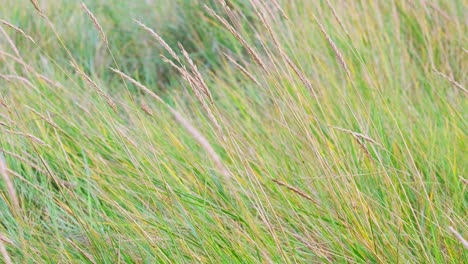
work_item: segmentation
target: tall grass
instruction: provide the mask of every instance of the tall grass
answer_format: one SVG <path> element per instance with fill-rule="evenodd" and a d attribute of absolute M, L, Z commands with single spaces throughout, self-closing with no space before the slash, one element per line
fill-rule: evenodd
<path fill-rule="evenodd" d="M 44 1 L 21 2 L 9 1 L 0 7 L 0 175 L 0 250 L 5 263 L 412 263 L 463 263 L 467 258 L 467 158 L 466 151 L 467 111 L 466 88 L 468 67 L 466 10 L 463 1 L 256 1 L 174 1 L 89 1 L 83 4 L 63 0 L 53 5 Z"/>

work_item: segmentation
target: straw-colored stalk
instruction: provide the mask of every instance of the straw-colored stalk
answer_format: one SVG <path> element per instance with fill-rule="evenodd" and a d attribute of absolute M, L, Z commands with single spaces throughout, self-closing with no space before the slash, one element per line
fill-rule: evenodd
<path fill-rule="evenodd" d="M 82 1 L 81 4 L 81 5 L 92 21 L 99 34 L 100 35 L 103 42 L 107 45 L 108 45 L 108 41 L 103 29 L 97 19 L 94 15 L 89 9 Z"/>
<path fill-rule="evenodd" d="M 123 78 L 127 80 L 156 100 L 161 103 L 166 107 L 167 107 L 177 122 L 183 126 L 189 133 L 202 147 L 217 167 L 220 173 L 227 179 L 231 178 L 231 173 L 224 165 L 221 158 L 216 152 L 207 139 L 180 113 L 164 102 L 164 100 L 152 91 L 142 84 L 119 70 L 111 68 L 112 71 L 119 75 Z"/>
<path fill-rule="evenodd" d="M 464 239 L 462 235 L 454 228 L 451 226 L 450 225 L 449 229 L 455 236 L 465 248 L 466 249 L 468 250 L 468 241 Z"/>
<path fill-rule="evenodd" d="M 118 112 L 117 107 L 115 103 L 110 96 L 105 93 L 88 75 L 81 70 L 75 62 L 71 61 L 70 62 L 70 63 L 77 73 L 89 84 L 97 91 L 99 95 L 103 96 L 107 103 L 113 110 L 116 114 Z"/>
<path fill-rule="evenodd" d="M 11 264 L 13 263 L 10 256 L 9 255 L 9 254 L 2 240 L 0 240 L 0 252 L 2 253 L 4 260 L 6 264 Z"/>
<path fill-rule="evenodd" d="M 432 68 L 433 71 L 444 78 L 444 79 L 448 80 L 451 84 L 462 91 L 466 94 L 468 94 L 468 90 L 459 83 L 454 79 L 447 75 L 439 71 L 436 68 Z"/>
<path fill-rule="evenodd" d="M 325 36 L 326 40 L 331 47 L 339 63 L 342 67 L 348 76 L 350 78 L 351 78 L 351 74 L 343 55 L 336 45 L 332 39 L 328 34 L 322 24 L 316 19 L 316 21 L 319 26 L 320 30 L 324 36 Z"/>
<path fill-rule="evenodd" d="M 0 23 L 10 28 L 11 28 L 18 33 L 29 40 L 35 44 L 37 44 L 36 43 L 33 38 L 24 32 L 23 30 L 4 20 L 0 20 Z"/>
<path fill-rule="evenodd" d="M 0 152 L 0 173 L 2 176 L 5 182 L 8 193 L 14 209 L 18 212 L 20 208 L 19 200 L 16 193 L 13 182 L 9 175 L 7 166 L 6 161 L 3 155 L 4 154 Z"/>

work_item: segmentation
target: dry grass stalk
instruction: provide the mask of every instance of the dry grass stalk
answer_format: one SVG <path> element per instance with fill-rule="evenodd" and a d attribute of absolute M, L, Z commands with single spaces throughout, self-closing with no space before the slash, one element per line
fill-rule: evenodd
<path fill-rule="evenodd" d="M 91 263 L 95 264 L 97 263 L 94 258 L 91 254 L 85 251 L 81 248 L 74 242 L 70 239 L 67 239 L 69 243 L 84 255 Z"/>
<path fill-rule="evenodd" d="M 349 78 L 351 78 L 351 74 L 346 62 L 345 61 L 344 57 L 334 42 L 325 30 L 325 29 L 321 23 L 316 19 L 315 19 L 317 23 L 319 26 L 320 30 L 325 37 L 327 41 L 331 47 L 335 55 L 335 56 L 342 67 L 345 71 Z"/>
<path fill-rule="evenodd" d="M 70 63 L 77 73 L 97 91 L 99 95 L 103 96 L 107 103 L 113 110 L 116 114 L 118 112 L 117 107 L 115 103 L 109 95 L 108 95 L 100 88 L 98 86 L 88 75 L 81 70 L 75 62 L 71 61 L 70 62 Z"/>
<path fill-rule="evenodd" d="M 167 63 L 172 67 L 178 71 L 187 82 L 192 83 L 197 83 L 197 80 L 193 78 L 193 76 L 186 70 L 185 66 L 179 66 L 174 63 L 174 62 L 163 55 L 161 55 L 161 57 L 165 63 Z"/>
<path fill-rule="evenodd" d="M 462 85 L 455 80 L 449 76 L 437 70 L 436 68 L 432 68 L 432 70 L 442 77 L 447 80 L 453 85 L 462 91 L 466 94 L 468 94 L 468 90 L 462 86 Z"/>
<path fill-rule="evenodd" d="M 235 29 L 232 25 L 228 24 L 230 23 L 220 16 L 213 10 L 206 5 L 204 5 L 204 8 L 214 17 L 220 22 L 221 22 L 224 27 L 229 30 L 234 37 L 236 37 L 246 49 L 249 54 L 254 60 L 264 71 L 268 72 L 267 68 L 260 57 L 255 51 L 245 40 Z"/>
<path fill-rule="evenodd" d="M 329 249 L 325 247 L 326 243 L 319 243 L 317 242 L 313 239 L 308 236 L 309 237 L 304 237 L 297 234 L 293 234 L 293 236 L 306 246 L 308 249 L 324 258 L 326 258 L 328 261 L 333 262 L 333 253 Z"/>
<path fill-rule="evenodd" d="M 7 81 L 11 82 L 12 80 L 16 80 L 21 82 L 25 84 L 31 88 L 37 90 L 37 88 L 27 79 L 21 76 L 13 75 L 6 75 L 0 74 L 0 78 L 2 78 L 6 80 Z"/>
<path fill-rule="evenodd" d="M 5 263 L 6 264 L 11 264 L 13 263 L 10 256 L 9 255 L 9 254 L 2 240 L 0 240 L 0 252 L 2 253 Z"/>
<path fill-rule="evenodd" d="M 221 4 L 222 7 L 229 18 L 229 19 L 234 26 L 239 30 L 243 27 L 241 25 L 241 21 L 239 18 L 230 7 L 224 0 L 218 0 Z"/>
<path fill-rule="evenodd" d="M 199 85 L 198 88 L 206 95 L 212 105 L 213 103 L 213 98 L 211 93 L 202 76 L 197 67 L 193 61 L 190 57 L 188 53 L 184 48 L 181 43 L 178 43 L 180 49 L 184 57 L 188 62 L 192 70 L 192 74 L 193 78 L 197 80 Z"/>
<path fill-rule="evenodd" d="M 176 61 L 180 63 L 180 59 L 173 50 L 157 33 L 147 26 L 139 21 L 134 19 L 134 20 L 137 24 L 148 32 L 163 46 Z"/>
<path fill-rule="evenodd" d="M 4 107 L 4 108 L 8 110 L 9 109 L 10 109 L 8 105 L 6 103 L 1 97 L 0 99 L 0 105 Z"/>
<path fill-rule="evenodd" d="M 468 180 L 466 179 L 461 176 L 459 176 L 460 180 L 464 183 L 462 184 L 468 185 Z"/>
<path fill-rule="evenodd" d="M 36 1 L 38 0 L 30 0 L 30 1 L 33 5 L 36 10 L 37 11 L 38 11 L 41 16 L 44 16 L 44 13 L 43 12 L 39 6 L 38 2 Z"/>
<path fill-rule="evenodd" d="M 5 236 L 1 234 L 0 235 L 0 241 L 1 241 L 7 244 L 12 245 L 13 245 L 13 241 L 12 241 L 8 238 Z"/>
<path fill-rule="evenodd" d="M 48 145 L 45 142 L 38 138 L 30 134 L 25 133 L 21 132 L 13 131 L 5 129 L 4 130 L 4 131 L 11 134 L 18 135 L 25 137 L 34 142 L 40 145 L 44 145 L 42 146 Z"/>
<path fill-rule="evenodd" d="M 278 11 L 280 11 L 280 14 L 287 20 L 289 20 L 288 16 L 286 14 L 282 8 L 281 7 L 279 3 L 275 0 L 271 0 L 273 4 Z"/>
<path fill-rule="evenodd" d="M 16 55 L 16 56 L 20 57 L 20 54 L 18 49 L 13 41 L 7 33 L 3 28 L 4 27 L 0 27 L 0 31 L 4 36 L 11 48 Z M 0 51 L 1 53 L 5 53 L 2 51 Z"/>
<path fill-rule="evenodd" d="M 32 67 L 24 62 L 25 61 L 21 58 L 19 53 L 17 54 L 18 58 L 13 55 L 6 52 L 0 50 L 0 56 L 5 57 L 14 61 L 19 64 L 27 71 L 35 75 L 38 79 L 42 80 L 50 85 L 54 86 L 58 88 L 64 89 L 64 86 L 60 83 L 56 81 L 53 81 L 47 77 L 39 73 Z"/>
<path fill-rule="evenodd" d="M 52 86 L 54 86 L 58 88 L 64 89 L 64 86 L 60 83 L 56 81 L 53 81 L 47 77 L 38 73 L 36 75 L 38 79 L 39 79 L 43 81 Z"/>
<path fill-rule="evenodd" d="M 451 17 L 444 11 L 434 3 L 431 1 L 421 0 L 422 4 L 426 6 L 426 5 L 433 9 L 441 15 L 447 20 L 451 20 Z"/>
<path fill-rule="evenodd" d="M 45 121 L 50 125 L 55 128 L 59 130 L 61 130 L 59 126 L 52 120 L 46 117 L 35 110 L 28 106 L 25 107 L 27 108 L 36 115 L 38 116 Z"/>
<path fill-rule="evenodd" d="M 169 107 L 161 98 L 152 91 L 146 87 L 142 84 L 132 78 L 119 70 L 118 69 L 110 68 L 111 70 L 120 76 L 128 81 L 129 81 L 137 87 L 141 89 L 141 90 L 149 95 L 155 99 L 159 102 Z"/>
<path fill-rule="evenodd" d="M 288 64 L 294 71 L 301 81 L 306 87 L 312 95 L 313 96 L 317 99 L 317 95 L 308 79 L 291 59 L 283 52 L 281 52 L 283 56 Z"/>
<path fill-rule="evenodd" d="M 7 151 L 3 149 L 0 149 L 1 152 L 3 152 L 11 157 L 16 159 L 24 163 L 34 169 L 43 174 L 45 174 L 45 171 L 35 163 L 36 162 L 29 159 L 32 157 L 26 158 L 12 152 Z"/>
<path fill-rule="evenodd" d="M 144 112 L 150 116 L 153 116 L 153 113 L 151 109 L 150 108 L 142 98 L 141 101 L 141 108 Z"/>
<path fill-rule="evenodd" d="M 450 225 L 449 229 L 455 236 L 465 248 L 466 249 L 468 249 L 468 241 L 464 239 L 462 235 L 454 228 L 451 226 Z"/>
<path fill-rule="evenodd" d="M 329 0 L 326 0 L 326 2 L 328 6 L 331 10 L 333 15 L 338 22 L 341 27 L 345 32 L 345 34 L 349 36 L 349 32 L 347 30 L 344 26 L 343 22 L 342 21 L 339 17 L 336 11 L 333 6 Z"/>
<path fill-rule="evenodd" d="M 368 149 L 367 148 L 361 141 L 358 137 L 353 135 L 354 138 L 357 143 L 368 159 L 369 158 L 371 161 L 372 157 Z"/>
<path fill-rule="evenodd" d="M 118 127 L 117 125 L 117 130 L 121 136 L 127 140 L 133 147 L 138 148 L 138 144 L 128 135 L 128 130 L 124 127 L 119 125 Z"/>
<path fill-rule="evenodd" d="M 175 63 L 163 56 L 162 57 L 165 62 L 169 64 L 176 69 L 189 84 L 198 99 L 207 113 L 210 120 L 216 127 L 218 131 L 222 134 L 222 129 L 209 106 L 208 106 L 204 97 L 202 94 L 204 94 L 212 106 L 214 104 L 212 95 L 202 76 L 198 70 L 195 64 L 181 44 L 179 42 L 179 47 L 184 57 L 188 62 L 191 69 L 191 73 L 183 66 L 177 66 Z M 134 20 L 137 24 L 151 34 L 176 61 L 181 65 L 181 60 L 170 46 L 153 30 L 137 20 Z"/>
<path fill-rule="evenodd" d="M 221 159 L 214 149 L 205 137 L 183 117 L 180 113 L 175 110 L 171 108 L 171 111 L 175 118 L 192 136 L 205 150 L 217 167 L 220 173 L 228 180 L 231 176 L 229 171 L 223 164 Z"/>
<path fill-rule="evenodd" d="M 163 61 L 169 64 L 176 69 L 177 69 L 182 76 L 189 84 L 193 91 L 195 95 L 202 105 L 203 108 L 206 112 L 210 120 L 219 132 L 220 134 L 224 136 L 222 128 L 217 120 L 210 106 L 206 102 L 204 97 L 200 91 L 203 91 L 203 88 L 200 88 L 202 85 L 197 77 L 190 74 L 184 67 L 180 67 L 170 60 L 162 55 Z M 211 100 L 211 105 L 214 105 L 212 101 Z"/>
<path fill-rule="evenodd" d="M 375 140 L 366 135 L 359 133 L 346 129 L 334 126 L 329 125 L 329 127 L 333 128 L 340 131 L 344 132 L 351 135 L 356 138 L 361 139 L 362 139 L 380 147 L 384 147 L 382 145 Z"/>
<path fill-rule="evenodd" d="M 245 75 L 254 82 L 257 86 L 261 86 L 259 82 L 255 79 L 255 77 L 242 66 L 233 58 L 229 55 L 225 53 L 224 54 L 228 60 L 232 63 Z"/>
<path fill-rule="evenodd" d="M 35 44 L 37 44 L 36 43 L 32 37 L 27 34 L 21 29 L 8 22 L 4 20 L 0 20 L 0 23 L 5 25 L 6 26 L 11 28 L 17 32 L 21 35 L 29 40 Z"/>
<path fill-rule="evenodd" d="M 318 204 L 314 199 L 304 192 L 295 187 L 288 185 L 288 184 L 275 179 L 272 179 L 272 181 L 281 186 L 283 186 L 297 194 L 310 201 L 316 204 Z"/>
<path fill-rule="evenodd" d="M 8 172 L 6 161 L 2 152 L 0 152 L 0 174 L 2 175 L 6 185 L 8 193 L 9 193 L 10 199 L 16 212 L 19 212 L 20 208 L 20 206 L 18 198 L 12 180 L 9 175 Z"/>
<path fill-rule="evenodd" d="M 192 126 L 188 120 L 184 118 L 181 114 L 166 103 L 157 95 L 152 91 L 140 83 L 119 70 L 111 68 L 112 71 L 119 75 L 123 78 L 129 81 L 136 86 L 149 95 L 168 108 L 178 123 L 182 125 L 203 148 L 210 157 L 217 167 L 219 171 L 226 179 L 230 178 L 231 174 L 227 168 L 223 164 L 221 159 L 214 149 L 210 144 L 206 138 L 193 126 Z"/>
<path fill-rule="evenodd" d="M 19 53 L 16 55 L 19 57 L 16 57 L 13 55 L 9 53 L 5 52 L 1 50 L 0 51 L 0 56 L 10 59 L 16 62 L 22 66 L 28 71 L 31 72 L 36 73 L 33 67 L 32 67 L 24 62 L 24 61 L 21 57 Z"/>
<path fill-rule="evenodd" d="M 94 15 L 82 1 L 81 4 L 81 5 L 92 21 L 94 25 L 101 37 L 103 41 L 106 45 L 108 45 L 108 41 L 103 29 L 99 23 L 97 19 Z"/>
<path fill-rule="evenodd" d="M 268 19 L 267 13 L 268 9 L 261 3 L 257 0 L 249 0 L 251 4 L 254 8 L 258 17 L 260 18 L 264 27 L 266 28 L 270 35 L 276 48 L 277 48 L 281 56 L 287 63 L 289 67 L 293 69 L 294 72 L 309 91 L 313 97 L 318 98 L 310 82 L 303 72 L 299 68 L 290 58 L 282 48 L 276 36 L 275 32 L 272 28 Z"/>

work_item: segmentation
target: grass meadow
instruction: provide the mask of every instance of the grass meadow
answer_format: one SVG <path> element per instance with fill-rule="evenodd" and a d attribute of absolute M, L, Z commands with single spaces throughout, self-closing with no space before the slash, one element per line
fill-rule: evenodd
<path fill-rule="evenodd" d="M 390 1 L 298 0 L 188 0 L 88 1 L 2 0 L 0 10 L 0 263 L 435 263 L 466 263 L 468 256 L 467 133 L 468 108 L 468 4 L 462 0 L 394 0 Z"/>

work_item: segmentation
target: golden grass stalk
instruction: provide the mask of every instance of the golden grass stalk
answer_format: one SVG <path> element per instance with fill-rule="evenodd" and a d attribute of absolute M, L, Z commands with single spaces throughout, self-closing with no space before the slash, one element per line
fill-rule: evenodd
<path fill-rule="evenodd" d="M 164 100 L 142 84 L 137 81 L 119 70 L 118 69 L 110 68 L 112 71 L 120 76 L 133 84 L 137 87 L 141 89 L 141 90 L 149 95 L 158 101 L 166 106 L 171 107 L 165 103 Z"/>
<path fill-rule="evenodd" d="M 7 33 L 3 28 L 4 27 L 0 27 L 0 31 L 4 36 L 14 53 L 19 57 L 20 55 L 19 51 L 15 44 L 8 34 Z M 2 51 L 0 51 L 1 53 L 5 53 Z"/>
<path fill-rule="evenodd" d="M 279 52 L 281 56 L 286 62 L 289 66 L 299 78 L 304 85 L 309 91 L 313 97 L 317 98 L 317 95 L 312 86 L 310 82 L 304 73 L 300 69 L 290 58 L 281 46 L 275 34 L 275 32 L 268 21 L 267 10 L 265 13 L 265 9 L 268 10 L 263 4 L 258 1 L 254 0 L 248 0 L 254 8 L 257 15 L 260 19 L 263 25 L 267 30 L 271 37 L 275 46 Z M 269 54 L 270 59 L 273 60 Z"/>
<path fill-rule="evenodd" d="M 449 229 L 455 236 L 465 248 L 466 249 L 468 250 L 468 241 L 464 239 L 462 235 L 454 228 L 451 226 L 450 225 Z"/>
<path fill-rule="evenodd" d="M 0 20 L 0 23 L 10 28 L 11 28 L 21 35 L 29 40 L 35 44 L 37 44 L 36 43 L 32 37 L 27 34 L 21 29 L 8 22 L 4 20 Z"/>
<path fill-rule="evenodd" d="M 224 134 L 222 128 L 214 115 L 212 110 L 208 104 L 207 104 L 205 99 L 202 93 L 206 95 L 203 91 L 204 89 L 208 90 L 208 89 L 201 76 L 195 76 L 189 73 L 184 66 L 181 67 L 176 65 L 175 63 L 167 58 L 163 55 L 161 55 L 163 61 L 167 63 L 176 69 L 189 84 L 195 95 L 202 105 L 203 108 L 206 112 L 210 120 L 222 136 L 224 137 Z M 212 100 L 209 101 L 213 107 L 214 104 Z M 184 54 L 184 56 L 188 56 L 188 54 Z M 207 88 L 202 88 L 204 86 Z"/>
<path fill-rule="evenodd" d="M 141 108 L 144 112 L 150 116 L 153 116 L 153 111 L 151 109 L 143 99 L 141 99 Z"/>
<path fill-rule="evenodd" d="M 322 24 L 315 18 L 316 21 L 319 26 L 320 30 L 325 37 L 328 43 L 331 47 L 339 63 L 342 67 L 348 76 L 350 78 L 351 78 L 351 74 L 343 55 L 342 54 L 334 42 L 328 34 Z"/>
<path fill-rule="evenodd" d="M 228 60 L 236 66 L 239 70 L 256 84 L 256 85 L 261 86 L 260 84 L 253 75 L 249 72 L 233 58 L 229 55 L 225 53 L 224 54 Z"/>
<path fill-rule="evenodd" d="M 452 18 L 444 11 L 434 3 L 431 1 L 421 0 L 423 1 L 421 1 L 423 5 L 428 6 L 433 9 L 443 17 L 447 20 L 452 20 Z"/>
<path fill-rule="evenodd" d="M 9 254 L 2 240 L 0 240 L 0 252 L 2 253 L 4 260 L 6 264 L 11 264 L 13 263 L 10 256 L 9 255 Z"/>
<path fill-rule="evenodd" d="M 217 167 L 220 173 L 227 179 L 231 178 L 231 173 L 224 165 L 220 157 L 216 152 L 207 139 L 180 113 L 174 109 L 162 100 L 162 98 L 157 95 L 152 91 L 145 86 L 129 76 L 119 70 L 113 68 L 109 68 L 114 72 L 130 82 L 156 100 L 161 103 L 170 110 L 176 121 L 184 127 L 189 133 L 202 147 Z"/>
<path fill-rule="evenodd" d="M 44 145 L 42 146 L 48 145 L 45 142 L 38 138 L 33 135 L 21 132 L 13 131 L 5 129 L 3 130 L 8 133 L 25 137 L 34 142 L 40 145 Z"/>
<path fill-rule="evenodd" d="M 237 15 L 236 17 L 236 15 L 230 7 L 225 1 L 226 0 L 218 0 L 221 4 L 222 7 L 229 18 L 229 19 L 234 26 L 235 27 L 239 30 L 242 28 L 241 23 L 242 22 Z"/>
<path fill-rule="evenodd" d="M 21 57 L 19 53 L 15 54 L 19 57 L 16 57 L 13 55 L 7 52 L 0 50 L 0 56 L 4 58 L 7 58 L 13 61 L 14 61 L 24 67 L 27 71 L 35 73 L 35 72 L 34 68 L 24 62 L 24 61 Z M 1 26 L 0 28 L 1 30 Z"/>
<path fill-rule="evenodd" d="M 451 84 L 462 91 L 466 94 L 468 94 L 468 90 L 455 80 L 449 76 L 439 71 L 435 68 L 432 68 L 433 71 L 444 78 L 444 79 L 448 80 Z"/>
<path fill-rule="evenodd" d="M 29 87 L 36 90 L 37 88 L 27 79 L 21 76 L 15 75 L 8 75 L 0 74 L 0 78 L 2 78 L 6 80 L 7 81 L 11 82 L 12 80 L 16 80 L 21 82 L 25 84 Z"/>
<path fill-rule="evenodd" d="M 177 111 L 171 108 L 171 111 L 175 118 L 192 136 L 205 150 L 217 167 L 220 173 L 228 180 L 231 176 L 229 171 L 224 165 L 220 157 L 205 137 L 186 119 Z"/>
<path fill-rule="evenodd" d="M 368 149 L 367 148 L 361 141 L 358 137 L 354 136 L 353 136 L 355 140 L 361 149 L 367 157 L 367 159 L 368 157 L 371 161 L 372 157 Z"/>
<path fill-rule="evenodd" d="M 0 173 L 2 176 L 5 182 L 8 193 L 14 209 L 18 212 L 19 212 L 20 208 L 20 206 L 18 198 L 12 180 L 9 175 L 7 167 L 6 161 L 2 152 L 0 152 Z"/>
<path fill-rule="evenodd" d="M 1 234 L 0 235 L 0 241 L 10 245 L 13 245 L 13 243 L 10 239 L 5 236 Z"/>
<path fill-rule="evenodd" d="M 261 58 L 257 53 L 235 29 L 232 25 L 230 25 L 228 21 L 227 21 L 216 13 L 216 12 L 205 4 L 204 7 L 207 11 L 221 23 L 225 28 L 229 30 L 234 37 L 240 41 L 240 42 L 246 49 L 249 54 L 254 60 L 264 71 L 268 72 L 267 68 L 263 62 Z"/>
<path fill-rule="evenodd" d="M 188 53 L 184 48 L 181 43 L 178 43 L 180 49 L 184 58 L 188 61 L 189 65 L 192 70 L 192 74 L 193 78 L 197 80 L 199 85 L 198 86 L 198 87 L 206 96 L 213 105 L 213 98 L 211 93 L 202 76 L 197 67 L 193 61 L 190 57 Z"/>
<path fill-rule="evenodd" d="M 297 194 L 310 201 L 316 204 L 318 204 L 317 201 L 304 192 L 299 189 L 281 181 L 274 179 L 272 179 L 272 181 L 281 186 L 283 186 Z"/>
<path fill-rule="evenodd" d="M 309 80 L 302 72 L 299 68 L 285 53 L 281 51 L 282 56 L 283 56 L 288 64 L 293 70 L 312 95 L 314 97 L 317 99 L 317 95 L 311 84 Z"/>
<path fill-rule="evenodd" d="M 326 2 L 328 6 L 331 10 L 333 15 L 338 22 L 341 27 L 345 32 L 345 34 L 349 36 L 349 32 L 347 30 L 344 26 L 343 22 L 342 21 L 338 15 L 335 9 L 329 0 L 326 0 Z"/>
<path fill-rule="evenodd" d="M 137 20 L 134 19 L 135 22 L 141 27 L 148 32 L 162 45 L 164 49 L 166 49 L 173 58 L 180 63 L 180 59 L 169 45 L 153 30 L 141 22 Z"/>
<path fill-rule="evenodd" d="M 359 133 L 346 129 L 334 126 L 329 125 L 329 127 L 330 127 L 337 130 L 344 132 L 353 136 L 354 137 L 359 138 L 357 139 L 362 139 L 380 147 L 382 147 L 382 145 L 375 140 L 368 136 L 363 134 Z"/>
<path fill-rule="evenodd" d="M 194 92 L 197 98 L 200 102 L 207 113 L 209 118 L 214 125 L 221 134 L 223 134 L 222 129 L 213 112 L 207 104 L 205 98 L 201 95 L 204 94 L 209 101 L 213 106 L 213 98 L 209 89 L 204 80 L 193 61 L 182 45 L 179 42 L 179 47 L 184 57 L 188 62 L 191 69 L 192 74 L 183 66 L 178 66 L 173 62 L 162 55 L 163 60 L 179 71 L 183 78 L 187 81 Z M 171 47 L 165 42 L 163 38 L 159 36 L 156 32 L 144 24 L 137 20 L 134 20 L 138 25 L 151 34 L 176 61 L 181 65 L 181 60 Z"/>
<path fill-rule="evenodd" d="M 108 95 L 100 88 L 98 86 L 88 75 L 81 70 L 75 62 L 71 61 L 70 62 L 70 63 L 76 72 L 97 91 L 99 95 L 103 96 L 107 103 L 113 110 L 116 114 L 118 112 L 117 107 L 115 103 L 109 95 Z"/>
<path fill-rule="evenodd" d="M 94 258 L 91 254 L 85 251 L 74 242 L 70 239 L 67 239 L 70 244 L 84 255 L 91 263 L 95 264 L 97 263 Z"/>
<path fill-rule="evenodd" d="M 306 246 L 308 249 L 324 258 L 326 258 L 331 264 L 332 262 L 334 253 L 329 249 L 324 246 L 328 243 L 319 243 L 309 236 L 305 237 L 302 236 L 297 234 L 293 234 L 293 236 Z"/>
<path fill-rule="evenodd" d="M 105 44 L 108 45 L 108 41 L 103 29 L 99 23 L 97 19 L 94 15 L 82 1 L 81 4 L 81 5 L 92 21 L 94 25 L 102 39 Z"/>
<path fill-rule="evenodd" d="M 0 152 L 3 152 L 9 156 L 18 160 L 40 172 L 43 174 L 47 173 L 38 165 L 32 160 L 29 160 L 32 158 L 26 158 L 12 152 L 7 151 L 3 149 L 0 149 Z M 0 238 L 1 240 L 1 236 Z M 11 170 L 10 171 L 11 173 Z"/>
<path fill-rule="evenodd" d="M 280 5 L 276 0 L 271 0 L 276 9 L 280 12 L 281 16 L 283 16 L 286 20 L 290 20 L 289 19 L 285 12 Z"/>
<path fill-rule="evenodd" d="M 116 128 L 117 132 L 133 146 L 133 147 L 138 148 L 138 144 L 128 135 L 128 130 L 124 127 L 120 125 L 119 124 Z"/>
<path fill-rule="evenodd" d="M 36 1 L 38 0 L 30 0 L 30 1 L 34 7 L 41 16 L 44 16 L 44 14 L 40 7 L 39 6 L 38 2 Z"/>
<path fill-rule="evenodd" d="M 58 88 L 64 89 L 64 86 L 60 83 L 56 81 L 54 81 L 43 75 L 39 73 L 31 66 L 24 62 L 19 53 L 15 54 L 19 57 L 16 57 L 13 55 L 6 52 L 0 50 L 0 56 L 3 57 L 10 59 L 21 65 L 24 69 L 33 74 L 39 79 L 47 83 L 52 86 L 54 86 Z"/>

